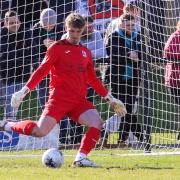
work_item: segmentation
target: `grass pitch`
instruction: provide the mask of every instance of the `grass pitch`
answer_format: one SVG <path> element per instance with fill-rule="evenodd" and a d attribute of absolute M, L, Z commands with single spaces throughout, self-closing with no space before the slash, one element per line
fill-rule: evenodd
<path fill-rule="evenodd" d="M 74 158 L 76 151 L 65 151 L 65 163 L 62 168 L 55 169 L 47 168 L 42 165 L 41 160 L 42 151 L 13 152 L 1 152 L 0 155 L 1 158 L 0 163 L 0 179 L 5 180 L 57 180 L 75 179 L 90 180 L 126 180 L 167 180 L 176 180 L 180 179 L 180 155 L 156 156 L 142 156 L 124 157 L 113 155 L 114 154 L 125 153 L 120 150 L 104 150 L 102 151 L 93 151 L 89 158 L 96 162 L 104 166 L 103 168 L 71 168 L 70 166 Z M 29 157 L 31 156 L 23 157 L 27 154 L 31 154 L 36 156 Z M 7 155 L 12 155 L 8 158 Z M 19 155 L 16 157 L 14 156 Z"/>

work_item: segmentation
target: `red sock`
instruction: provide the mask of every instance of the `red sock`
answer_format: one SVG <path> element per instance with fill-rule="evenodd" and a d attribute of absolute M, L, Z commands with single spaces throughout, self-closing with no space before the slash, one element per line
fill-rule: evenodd
<path fill-rule="evenodd" d="M 90 127 L 84 136 L 81 143 L 80 152 L 86 154 L 86 155 L 94 148 L 100 137 L 100 130 L 96 128 L 92 127 Z"/>
<path fill-rule="evenodd" d="M 38 125 L 33 121 L 28 120 L 24 121 L 21 121 L 14 124 L 11 128 L 12 130 L 21 134 L 30 135 L 32 135 L 32 131 L 35 126 Z"/>

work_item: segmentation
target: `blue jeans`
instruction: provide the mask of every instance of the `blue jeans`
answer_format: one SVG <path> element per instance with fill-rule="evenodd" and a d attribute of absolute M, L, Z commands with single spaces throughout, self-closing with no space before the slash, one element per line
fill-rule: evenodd
<path fill-rule="evenodd" d="M 6 90 L 5 97 L 5 109 L 4 118 L 9 119 L 11 119 L 16 120 L 17 112 L 18 112 L 18 108 L 15 108 L 11 107 L 11 99 L 13 94 L 18 91 L 21 90 L 24 85 L 24 83 L 10 83 L 12 84 L 7 84 L 6 87 L 5 92 Z"/>

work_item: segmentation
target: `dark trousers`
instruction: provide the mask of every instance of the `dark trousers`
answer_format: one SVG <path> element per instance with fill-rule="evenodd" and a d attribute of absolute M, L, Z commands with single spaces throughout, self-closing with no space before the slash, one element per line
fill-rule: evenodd
<path fill-rule="evenodd" d="M 135 78 L 125 81 L 119 82 L 117 86 L 117 82 L 113 84 L 112 82 L 112 95 L 116 98 L 120 100 L 124 103 L 127 110 L 127 112 L 126 116 L 122 118 L 122 121 L 119 128 L 119 142 L 123 142 L 127 140 L 130 131 L 139 139 L 137 140 L 142 140 L 142 129 L 141 125 L 137 122 L 137 115 L 133 115 L 132 113 L 135 102 L 138 89 L 138 82 L 137 78 Z"/>

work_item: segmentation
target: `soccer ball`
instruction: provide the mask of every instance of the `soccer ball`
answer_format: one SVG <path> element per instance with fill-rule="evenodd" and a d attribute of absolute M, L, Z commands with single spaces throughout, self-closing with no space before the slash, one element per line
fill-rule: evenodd
<path fill-rule="evenodd" d="M 43 153 L 42 160 L 42 164 L 48 167 L 54 168 L 58 168 L 62 166 L 64 163 L 64 157 L 62 152 L 55 148 L 50 148 L 52 149 L 49 149 Z"/>

